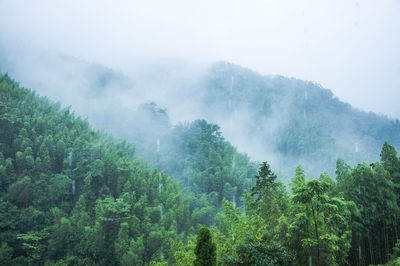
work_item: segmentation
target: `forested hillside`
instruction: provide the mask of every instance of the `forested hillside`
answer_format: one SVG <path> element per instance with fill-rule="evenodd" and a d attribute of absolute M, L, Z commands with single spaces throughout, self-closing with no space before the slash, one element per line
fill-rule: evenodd
<path fill-rule="evenodd" d="M 358 110 L 336 98 L 331 91 L 313 82 L 279 76 L 264 76 L 245 68 L 225 62 L 220 62 L 212 65 L 204 76 L 191 88 L 193 101 L 197 103 L 198 115 L 203 117 L 220 125 L 226 138 L 254 158 L 267 158 L 275 163 L 278 170 L 288 173 L 286 169 L 293 169 L 299 164 L 303 165 L 307 172 L 315 175 L 323 171 L 334 173 L 334 162 L 339 158 L 343 158 L 351 164 L 355 164 L 359 162 L 376 160 L 383 142 L 387 141 L 396 147 L 400 148 L 400 122 L 396 119 L 391 119 L 383 115 L 379 115 Z"/>
<path fill-rule="evenodd" d="M 87 122 L 74 116 L 68 109 L 60 109 L 60 104 L 55 104 L 27 89 L 21 88 L 5 74 L 0 81 L 0 119 L 1 123 L 0 142 L 0 180 L 1 184 L 0 201 L 0 219 L 1 265 L 37 265 L 58 263 L 62 265 L 127 265 L 148 263 L 151 259 L 163 257 L 163 249 L 168 250 L 169 239 L 182 239 L 198 226 L 190 220 L 192 212 L 196 210 L 194 202 L 190 196 L 181 193 L 178 182 L 164 173 L 149 168 L 143 160 L 133 158 L 135 150 L 133 145 L 91 129 Z"/>
<path fill-rule="evenodd" d="M 171 135 L 171 129 L 180 124 L 186 128 L 191 120 L 204 119 L 209 123 L 218 125 L 225 138 L 237 148 L 239 152 L 245 152 L 254 160 L 268 160 L 276 171 L 288 182 L 293 169 L 300 163 L 308 174 L 315 175 L 325 171 L 333 176 L 335 161 L 339 158 L 344 158 L 351 166 L 358 163 L 378 160 L 378 155 L 382 144 L 385 140 L 398 149 L 400 148 L 400 121 L 379 114 L 369 113 L 354 108 L 349 104 L 341 101 L 333 95 L 331 91 L 314 82 L 280 76 L 264 76 L 244 67 L 224 62 L 198 66 L 189 62 L 158 62 L 124 73 L 96 64 L 85 62 L 68 56 L 50 55 L 42 54 L 35 59 L 25 58 L 19 62 L 13 61 L 11 56 L 0 54 L 3 58 L 0 62 L 0 70 L 7 71 L 19 79 L 22 83 L 38 89 L 40 93 L 62 102 L 64 106 L 72 105 L 75 112 L 87 118 L 94 127 L 136 143 L 138 154 L 157 165 L 162 170 L 171 169 L 172 165 L 158 164 L 152 155 L 161 135 Z M 150 108 L 163 109 L 163 114 L 155 119 Z M 169 138 L 167 142 L 161 140 L 160 149 L 171 141 L 175 138 Z M 146 124 L 146 134 L 138 135 Z M 145 151 L 150 142 L 153 149 Z M 181 145 L 171 143 L 168 147 Z M 25 71 L 25 69 L 35 69 L 35 71 Z"/>
<path fill-rule="evenodd" d="M 134 158 L 135 149 L 133 145 L 91 129 L 88 123 L 70 113 L 68 108 L 61 109 L 59 104 L 54 104 L 46 98 L 38 97 L 35 93 L 20 87 L 5 74 L 0 81 L 1 105 L 0 155 L 2 227 L 1 241 L 5 253 L 3 263 L 26 264 L 64 260 L 69 263 L 90 264 L 140 264 L 148 262 L 153 258 L 168 257 L 163 251 L 168 249 L 170 239 L 183 240 L 189 233 L 194 233 L 200 223 L 210 225 L 215 222 L 215 215 L 220 209 L 223 196 L 240 203 L 243 190 L 251 188 L 256 167 L 245 155 L 238 154 L 234 148 L 222 138 L 217 126 L 200 120 L 188 125 L 171 128 L 169 135 L 164 135 L 163 141 L 168 138 L 178 138 L 182 145 L 175 146 L 176 142 L 171 142 L 171 149 L 148 146 L 146 150 L 169 172 L 183 181 L 183 185 L 163 172 L 148 167 L 143 160 Z M 180 187 L 188 191 L 181 194 Z M 110 243 L 114 248 L 109 248 Z"/>
<path fill-rule="evenodd" d="M 110 122 L 107 126 L 116 129 L 114 133 L 138 143 L 138 152 L 148 160 L 155 162 L 162 169 L 171 169 L 172 165 L 167 165 L 155 159 L 150 153 L 155 150 L 158 141 L 166 136 L 173 127 L 171 120 L 203 118 L 219 125 L 224 136 L 241 151 L 246 151 L 253 160 L 268 160 L 287 183 L 294 168 L 301 163 L 307 173 L 315 176 L 324 171 L 332 175 L 335 173 L 335 163 L 338 158 L 344 158 L 350 165 L 377 160 L 382 145 L 386 140 L 395 147 L 400 147 L 400 120 L 358 110 L 336 98 L 331 91 L 313 82 L 279 76 L 263 76 L 248 69 L 230 63 L 220 62 L 212 65 L 189 82 L 184 75 L 176 82 L 176 71 L 184 71 L 180 68 L 162 72 L 161 78 L 155 73 L 151 84 L 155 83 L 168 92 L 163 92 L 162 97 L 153 93 L 153 98 L 156 102 L 146 103 L 133 111 L 135 119 L 128 118 L 126 127 L 119 127 Z M 166 137 L 166 140 L 160 142 L 161 151 L 165 145 L 166 150 L 180 145 L 181 138 Z M 137 132 L 143 131 L 142 124 L 146 124 L 145 133 L 138 136 Z M 140 86 L 130 89 L 140 95 Z M 180 157 L 186 157 L 186 153 L 181 150 Z M 139 84 L 147 84 L 142 80 Z M 149 145 L 153 148 L 146 150 Z M 163 157 L 162 153 L 157 156 Z"/>
<path fill-rule="evenodd" d="M 20 86 L 4 74 L 0 79 L 0 265 L 190 265 L 205 261 L 222 265 L 310 265 L 344 265 L 395 264 L 399 262 L 400 202 L 400 160 L 394 147 L 385 142 L 380 153 L 380 161 L 371 164 L 361 163 L 351 168 L 342 158 L 336 162 L 335 180 L 324 173 L 315 179 L 307 176 L 301 166 L 297 168 L 290 184 L 282 184 L 267 162 L 260 164 L 259 171 L 246 155 L 240 154 L 222 137 L 218 126 L 202 120 L 171 126 L 165 111 L 154 104 L 143 105 L 142 115 L 151 115 L 158 125 L 164 125 L 164 130 L 151 131 L 142 120 L 142 129 L 132 135 L 143 140 L 141 152 L 175 178 L 148 166 L 146 162 L 136 157 L 134 145 L 91 129 L 88 123 L 64 108 Z M 157 141 L 145 142 L 146 138 L 139 137 L 148 134 Z M 209 226 L 211 230 L 201 226 L 199 237 L 195 235 L 201 224 Z M 139 112 L 135 119 L 141 122 Z M 206 254 L 203 245 L 208 245 Z"/>
<path fill-rule="evenodd" d="M 236 149 L 228 142 L 224 140 L 218 125 L 208 123 L 204 120 L 196 120 L 192 122 L 181 123 L 175 126 L 171 125 L 166 110 L 160 108 L 154 103 L 142 105 L 135 114 L 132 125 L 136 130 L 132 132 L 128 132 L 125 138 L 131 139 L 137 142 L 138 153 L 142 155 L 147 160 L 170 175 L 183 181 L 183 185 L 197 195 L 203 194 L 209 197 L 216 197 L 215 202 L 210 205 L 219 206 L 223 197 L 240 203 L 240 199 L 245 189 L 249 189 L 253 184 L 253 178 L 256 173 L 257 166 L 247 155 L 238 153 Z"/>

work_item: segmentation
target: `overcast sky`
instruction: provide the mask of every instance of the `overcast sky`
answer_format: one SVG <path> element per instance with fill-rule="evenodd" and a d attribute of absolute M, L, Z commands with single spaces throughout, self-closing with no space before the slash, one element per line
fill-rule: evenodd
<path fill-rule="evenodd" d="M 0 0 L 0 40 L 25 49 L 29 47 L 63 53 L 123 70 L 133 62 L 176 58 L 195 61 L 214 61 L 225 60 L 245 66 L 263 74 L 278 74 L 314 81 L 331 90 L 342 100 L 364 110 L 387 114 L 400 119 L 400 0 L 274 0 L 211 0 L 193 1 L 187 0 L 97 1 L 39 1 Z"/>

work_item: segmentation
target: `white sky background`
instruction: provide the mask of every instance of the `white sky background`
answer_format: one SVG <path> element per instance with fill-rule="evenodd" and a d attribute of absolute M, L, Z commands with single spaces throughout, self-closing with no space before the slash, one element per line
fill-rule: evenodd
<path fill-rule="evenodd" d="M 162 59 L 180 59 L 192 61 L 228 61 L 242 65 L 263 74 L 278 74 L 314 81 L 331 90 L 341 99 L 361 109 L 386 114 L 400 119 L 400 0 L 234 0 L 210 0 L 194 1 L 186 0 L 100 1 L 62 1 L 56 0 L 40 1 L 0 0 L 0 39 L 18 47 L 30 47 L 69 54 L 82 59 L 103 64 L 124 71 L 133 63 Z"/>

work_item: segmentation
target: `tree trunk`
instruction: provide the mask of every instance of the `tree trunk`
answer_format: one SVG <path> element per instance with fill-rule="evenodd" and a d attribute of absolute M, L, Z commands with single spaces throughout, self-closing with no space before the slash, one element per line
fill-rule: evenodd
<path fill-rule="evenodd" d="M 373 252 L 372 243 L 370 235 L 370 233 L 369 231 L 368 237 L 368 241 L 370 256 L 370 264 L 373 264 L 374 263 L 373 254 L 374 256 Z"/>
<path fill-rule="evenodd" d="M 314 221 L 314 224 L 315 236 L 317 240 L 317 265 L 319 266 L 320 264 L 320 242 L 319 237 L 318 226 L 316 217 L 314 208 L 312 208 L 313 217 Z"/>

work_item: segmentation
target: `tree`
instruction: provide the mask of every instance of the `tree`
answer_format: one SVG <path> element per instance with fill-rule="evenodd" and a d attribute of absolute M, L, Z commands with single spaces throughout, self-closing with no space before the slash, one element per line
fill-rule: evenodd
<path fill-rule="evenodd" d="M 0 248 L 0 265 L 10 265 L 11 263 L 12 256 L 13 252 L 13 249 L 10 247 L 9 247 L 7 243 L 2 242 Z"/>
<path fill-rule="evenodd" d="M 382 147 L 382 152 L 381 150 L 380 156 L 381 162 L 386 170 L 392 175 L 393 180 L 391 181 L 398 183 L 400 183 L 400 161 L 398 157 L 397 156 L 397 152 L 395 148 L 386 142 L 385 142 Z"/>
<path fill-rule="evenodd" d="M 267 194 L 276 188 L 277 184 L 275 181 L 277 177 L 277 175 L 270 169 L 270 165 L 266 162 L 263 162 L 260 166 L 259 170 L 258 175 L 255 176 L 256 180 L 256 185 L 251 189 L 252 193 L 253 196 L 257 194 L 257 200 L 259 200 L 266 194 Z"/>
<path fill-rule="evenodd" d="M 327 175 L 322 174 L 320 178 L 305 181 L 301 171 L 297 171 L 295 179 L 296 183 L 293 189 L 292 199 L 294 207 L 292 217 L 292 222 L 290 226 L 289 236 L 298 252 L 298 264 L 304 264 L 307 260 L 306 256 L 308 255 L 316 258 L 317 265 L 342 265 L 345 263 L 351 240 L 351 233 L 349 229 L 350 212 L 348 206 L 352 203 L 346 201 L 339 195 L 332 195 L 334 183 Z"/>
<path fill-rule="evenodd" d="M 216 265 L 216 247 L 212 240 L 212 237 L 210 231 L 207 227 L 203 226 L 201 226 L 199 230 L 199 234 L 197 240 L 197 244 L 195 250 L 196 260 L 195 258 L 194 265 L 199 266 L 203 266 Z"/>
<path fill-rule="evenodd" d="M 260 166 L 259 170 L 258 175 L 255 176 L 256 180 L 256 185 L 250 190 L 252 191 L 251 195 L 256 197 L 257 204 L 259 211 L 260 216 L 263 217 L 268 228 L 272 230 L 278 223 L 279 218 L 283 215 L 285 215 L 285 213 L 288 208 L 288 197 L 285 188 L 282 183 L 276 181 L 277 175 L 270 169 L 270 165 L 266 162 L 263 162 Z"/>
<path fill-rule="evenodd" d="M 123 255 L 126 253 L 129 248 L 129 227 L 128 223 L 124 222 L 120 224 L 120 229 L 119 231 L 117 240 L 114 243 L 115 257 L 116 255 L 117 260 L 121 262 L 122 260 Z"/>
<path fill-rule="evenodd" d="M 244 202 L 246 207 L 246 215 L 241 214 L 239 210 L 235 208 L 231 202 L 224 200 L 223 202 L 224 212 L 218 215 L 220 232 L 216 232 L 215 237 L 215 241 L 217 245 L 217 258 L 218 264 L 229 265 L 290 265 L 293 260 L 293 254 L 284 247 L 273 227 L 256 211 L 251 211 L 255 207 L 256 210 L 261 209 L 257 206 L 263 205 L 263 201 L 256 201 L 249 193 L 245 193 L 246 198 Z"/>
<path fill-rule="evenodd" d="M 176 265 L 180 266 L 193 265 L 196 258 L 195 253 L 194 255 L 194 250 L 196 246 L 196 236 L 191 235 L 193 236 L 188 237 L 186 241 L 186 244 L 181 241 L 177 241 L 173 240 L 170 241 L 170 249 L 169 251 L 171 255 L 170 259 L 170 263 Z"/>
<path fill-rule="evenodd" d="M 397 150 L 386 142 L 383 145 L 382 150 L 380 154 L 382 164 L 385 170 L 389 172 L 391 182 L 393 182 L 393 191 L 397 197 L 397 204 L 400 209 L 400 159 L 397 155 Z M 395 230 L 396 238 L 400 238 L 400 213 L 397 213 L 395 219 L 397 226 L 395 226 Z"/>

